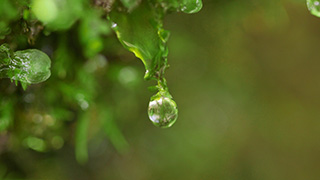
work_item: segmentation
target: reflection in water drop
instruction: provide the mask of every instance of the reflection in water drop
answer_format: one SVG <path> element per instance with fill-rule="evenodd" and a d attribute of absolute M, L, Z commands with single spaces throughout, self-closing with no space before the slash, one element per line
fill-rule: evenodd
<path fill-rule="evenodd" d="M 309 10 L 311 13 L 312 14 L 318 17 L 320 17 L 320 1 L 318 0 L 307 0 L 306 3 L 307 1 L 307 6 Z"/>
<path fill-rule="evenodd" d="M 155 125 L 159 127 L 166 128 L 170 127 L 174 124 L 177 119 L 178 115 L 178 111 L 176 103 L 172 100 L 170 96 L 166 96 L 162 93 L 158 93 L 152 97 L 149 103 L 148 112 L 149 118 L 153 123 Z"/>

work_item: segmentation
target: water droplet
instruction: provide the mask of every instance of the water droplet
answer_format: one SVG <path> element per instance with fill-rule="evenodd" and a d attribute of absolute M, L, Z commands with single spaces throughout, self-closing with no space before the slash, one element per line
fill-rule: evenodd
<path fill-rule="evenodd" d="M 159 93 L 151 97 L 151 99 L 149 103 L 148 112 L 149 119 L 153 122 L 154 125 L 162 128 L 166 128 L 170 127 L 176 122 L 178 115 L 178 111 L 177 106 L 174 100 L 172 100 L 170 95 L 165 95 L 164 93 L 160 92 Z"/>
<path fill-rule="evenodd" d="M 50 70 L 51 64 L 51 60 L 46 54 L 39 50 L 35 49 L 31 49 L 20 51 L 12 52 L 7 45 L 0 45 L 0 78 L 8 78 L 28 84 L 33 84 L 42 82 L 48 79 L 51 74 Z"/>
<path fill-rule="evenodd" d="M 30 49 L 22 51 L 17 51 L 15 54 L 15 60 L 18 62 L 16 63 L 21 65 L 21 66 L 17 68 L 23 69 L 20 73 L 20 78 L 14 79 L 24 82 L 32 84 L 43 82 L 49 78 L 51 74 L 50 70 L 51 62 L 50 58 L 44 53 L 42 51 L 35 49 Z"/>
<path fill-rule="evenodd" d="M 183 0 L 181 3 L 181 5 L 180 10 L 185 13 L 195 13 L 199 12 L 202 8 L 203 5 L 201 0 Z"/>
<path fill-rule="evenodd" d="M 306 3 L 307 1 L 307 5 L 309 12 L 310 10 L 310 13 L 318 17 L 320 17 L 320 1 L 318 0 L 307 0 Z"/>

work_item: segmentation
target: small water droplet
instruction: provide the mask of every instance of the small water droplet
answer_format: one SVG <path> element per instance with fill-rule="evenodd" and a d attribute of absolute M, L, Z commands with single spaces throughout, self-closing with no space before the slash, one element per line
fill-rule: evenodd
<path fill-rule="evenodd" d="M 183 0 L 181 3 L 181 5 L 180 10 L 185 13 L 195 13 L 199 12 L 202 8 L 203 5 L 201 0 Z"/>
<path fill-rule="evenodd" d="M 166 95 L 162 93 L 158 93 L 152 97 L 149 103 L 148 112 L 149 119 L 153 122 L 154 125 L 162 128 L 166 128 L 170 127 L 176 122 L 178 115 L 178 111 L 177 106 L 174 100 L 172 100 L 170 95 L 166 96 Z"/>
<path fill-rule="evenodd" d="M 320 3 L 319 0 L 307 0 L 307 2 L 306 0 L 308 9 L 310 12 L 312 14 L 315 16 L 320 17 L 320 5 L 319 7 Z"/>

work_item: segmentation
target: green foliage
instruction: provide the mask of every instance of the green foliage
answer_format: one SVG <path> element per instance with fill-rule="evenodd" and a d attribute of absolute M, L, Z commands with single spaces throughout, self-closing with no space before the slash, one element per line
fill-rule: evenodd
<path fill-rule="evenodd" d="M 76 10 L 64 11 L 65 19 L 61 19 L 61 26 L 55 20 L 59 14 L 50 15 L 51 6 L 41 9 L 49 15 L 40 21 L 41 12 L 37 16 L 31 0 L 0 0 L 0 45 L 7 43 L 13 52 L 37 49 L 48 55 L 52 61 L 50 78 L 42 83 L 29 85 L 25 91 L 6 78 L 0 80 L 0 179 L 44 179 L 48 180 L 91 179 L 240 179 L 318 179 L 316 158 L 320 146 L 316 142 L 319 130 L 317 71 L 317 19 L 308 14 L 304 1 L 252 0 L 235 1 L 206 0 L 203 11 L 196 15 L 170 14 L 163 25 L 162 20 L 167 13 L 184 10 L 183 3 L 189 1 L 167 0 L 140 1 L 130 0 L 92 0 L 72 2 L 82 7 L 80 13 Z M 143 82 L 144 65 L 121 45 L 123 41 L 130 42 L 141 51 L 146 49 L 154 53 L 142 60 L 149 63 L 150 78 L 159 82 L 149 89 L 166 93 L 153 95 L 150 100 L 159 107 L 149 106 L 148 115 L 156 117 L 170 117 L 169 124 L 175 121 L 175 104 L 167 90 L 163 72 L 167 68 L 166 51 L 157 52 L 157 47 L 169 45 L 169 62 L 173 71 L 166 71 L 169 85 L 179 105 L 179 121 L 170 129 L 154 128 L 147 118 L 148 97 L 152 95 L 146 89 L 155 82 Z M 121 27 L 121 23 L 135 31 L 137 23 L 150 29 L 140 29 L 134 33 L 143 39 L 134 39 L 126 29 Z M 112 24 L 116 23 L 124 38 L 118 39 Z M 145 25 L 138 22 L 124 22 L 123 19 L 147 19 Z M 56 12 L 63 11 L 54 0 L 50 2 L 56 6 Z M 200 9 L 188 5 L 188 11 Z M 164 29 L 173 30 L 168 42 L 169 32 Z M 131 16 L 145 14 L 146 18 Z M 115 13 L 119 22 L 112 20 Z M 145 36 L 155 38 L 148 41 Z M 166 101 L 165 106 L 160 106 L 161 102 Z"/>
<path fill-rule="evenodd" d="M 32 2 L 30 6 L 32 11 L 38 20 L 39 20 L 44 23 L 46 28 L 49 30 L 65 30 L 70 28 L 80 17 L 85 15 L 84 10 L 84 6 L 87 6 L 88 4 L 89 3 L 83 0 L 69 0 L 65 1 L 55 0 L 32 0 Z"/>
<path fill-rule="evenodd" d="M 110 19 L 112 22 L 112 26 L 116 33 L 118 38 L 123 45 L 125 47 L 136 55 L 136 57 L 140 58 L 144 64 L 146 69 L 146 73 L 145 78 L 148 79 L 152 78 L 159 79 L 163 78 L 164 72 L 167 67 L 167 62 L 168 48 L 166 44 L 170 33 L 163 29 L 163 18 L 166 13 L 174 10 L 179 11 L 180 10 L 184 12 L 191 13 L 198 12 L 202 6 L 201 0 L 161 1 L 143 1 L 139 6 L 139 7 L 129 12 L 120 8 L 117 8 L 110 13 Z"/>
<path fill-rule="evenodd" d="M 88 112 L 86 112 L 78 115 L 80 116 L 79 118 L 76 129 L 75 136 L 75 153 L 77 161 L 82 164 L 86 162 L 88 158 L 87 145 L 87 136 L 88 132 L 89 120 L 90 120 Z"/>
<path fill-rule="evenodd" d="M 3 98 L 1 98 L 2 100 L 0 106 L 0 133 L 8 129 L 10 125 L 13 121 L 13 108 L 14 104 L 12 103 L 15 102 L 11 99 Z"/>
<path fill-rule="evenodd" d="M 4 39 L 6 35 L 7 35 L 11 32 L 10 23 L 12 21 L 14 21 L 18 19 L 19 17 L 19 9 L 21 5 L 21 1 L 19 1 L 17 2 L 18 6 L 15 6 L 15 2 L 14 4 L 13 1 L 7 0 L 2 0 L 1 2 L 0 11 L 0 15 L 1 19 L 0 24 L 0 39 Z"/>
<path fill-rule="evenodd" d="M 165 123 L 159 126 L 171 126 L 177 118 L 177 112 L 176 105 L 168 91 L 164 74 L 165 70 L 168 66 L 167 58 L 168 52 L 167 42 L 170 33 L 163 28 L 163 18 L 168 13 L 178 11 L 189 13 L 198 12 L 202 6 L 201 0 L 177 0 L 173 1 L 161 0 L 120 0 L 116 1 L 102 0 L 68 0 L 64 1 L 56 0 L 33 0 L 29 1 L 17 0 L 0 0 L 0 77 L 22 82 L 23 92 L 20 87 L 16 87 L 9 81 L 1 78 L 0 131 L 4 134 L 13 134 L 8 142 L 10 147 L 9 151 L 23 151 L 23 148 L 31 149 L 38 152 L 48 152 L 57 150 L 74 141 L 75 155 L 77 161 L 83 164 L 88 160 L 88 143 L 100 137 L 107 137 L 119 153 L 124 152 L 128 149 L 128 144 L 118 125 L 117 119 L 121 116 L 117 112 L 123 107 L 117 105 L 112 87 L 120 86 L 130 93 L 137 91 L 137 86 L 140 82 L 139 73 L 135 68 L 126 67 L 122 63 L 122 54 L 126 54 L 118 44 L 112 33 L 112 28 L 122 45 L 142 60 L 146 70 L 145 78 L 157 80 L 158 84 L 155 89 L 164 92 L 169 103 L 174 104 L 174 117 L 170 119 L 170 123 Z M 167 118 L 166 105 L 158 112 L 157 108 L 153 113 L 160 113 L 159 117 Z M 129 105 L 136 106 L 133 100 Z M 43 82 L 47 82 L 36 85 L 26 86 Z"/>
<path fill-rule="evenodd" d="M 163 60 L 167 55 L 167 48 L 165 44 L 166 42 L 161 40 L 166 38 L 161 38 L 163 30 L 162 25 L 162 14 L 157 14 L 156 8 L 151 6 L 151 4 L 146 1 L 136 9 L 132 13 L 125 12 L 111 11 L 110 18 L 113 23 L 112 26 L 116 33 L 118 38 L 123 45 L 125 47 L 136 55 L 136 57 L 140 58 L 144 64 L 147 72 L 145 78 L 149 79 L 155 76 L 155 73 L 159 71 L 163 67 L 167 60 Z"/>

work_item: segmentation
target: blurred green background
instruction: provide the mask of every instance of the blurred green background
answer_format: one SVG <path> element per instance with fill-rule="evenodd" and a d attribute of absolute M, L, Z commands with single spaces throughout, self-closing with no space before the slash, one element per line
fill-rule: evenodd
<path fill-rule="evenodd" d="M 147 110 L 149 99 L 153 94 L 146 89 L 155 82 L 143 81 L 144 68 L 142 63 L 132 54 L 124 49 L 112 33 L 103 43 L 108 45 L 99 56 L 95 56 L 91 61 L 82 61 L 75 65 L 59 61 L 59 55 L 73 51 L 77 52 L 79 46 L 72 41 L 74 30 L 64 36 L 58 33 L 50 35 L 61 38 L 54 47 L 55 52 L 50 54 L 50 47 L 42 46 L 52 39 L 43 38 L 37 45 L 53 57 L 52 77 L 42 84 L 30 86 L 26 91 L 16 87 L 7 80 L 1 80 L 1 86 L 9 96 L 2 95 L 3 99 L 11 97 L 14 110 L 15 121 L 10 132 L 4 131 L 0 137 L 0 172 L 6 179 L 87 180 L 117 179 L 122 180 L 176 179 L 259 180 L 299 180 L 304 179 L 315 180 L 320 178 L 320 140 L 320 101 L 319 66 L 320 19 L 310 14 L 303 0 L 229 0 L 203 0 L 203 10 L 193 15 L 178 13 L 168 14 L 165 19 L 164 28 L 171 31 L 168 59 L 170 66 L 166 73 L 169 89 L 179 107 L 179 118 L 171 128 L 165 129 L 156 128 L 148 119 Z M 49 141 L 51 148 L 42 147 Z M 102 112 L 102 118 L 97 118 L 98 111 Z M 59 99 L 70 104 L 59 104 Z M 81 134 L 82 130 L 88 132 L 88 136 Z M 95 70 L 95 76 L 88 76 L 91 72 Z M 88 158 L 85 154 L 87 141 Z M 98 130 L 102 123 L 103 131 Z"/>

